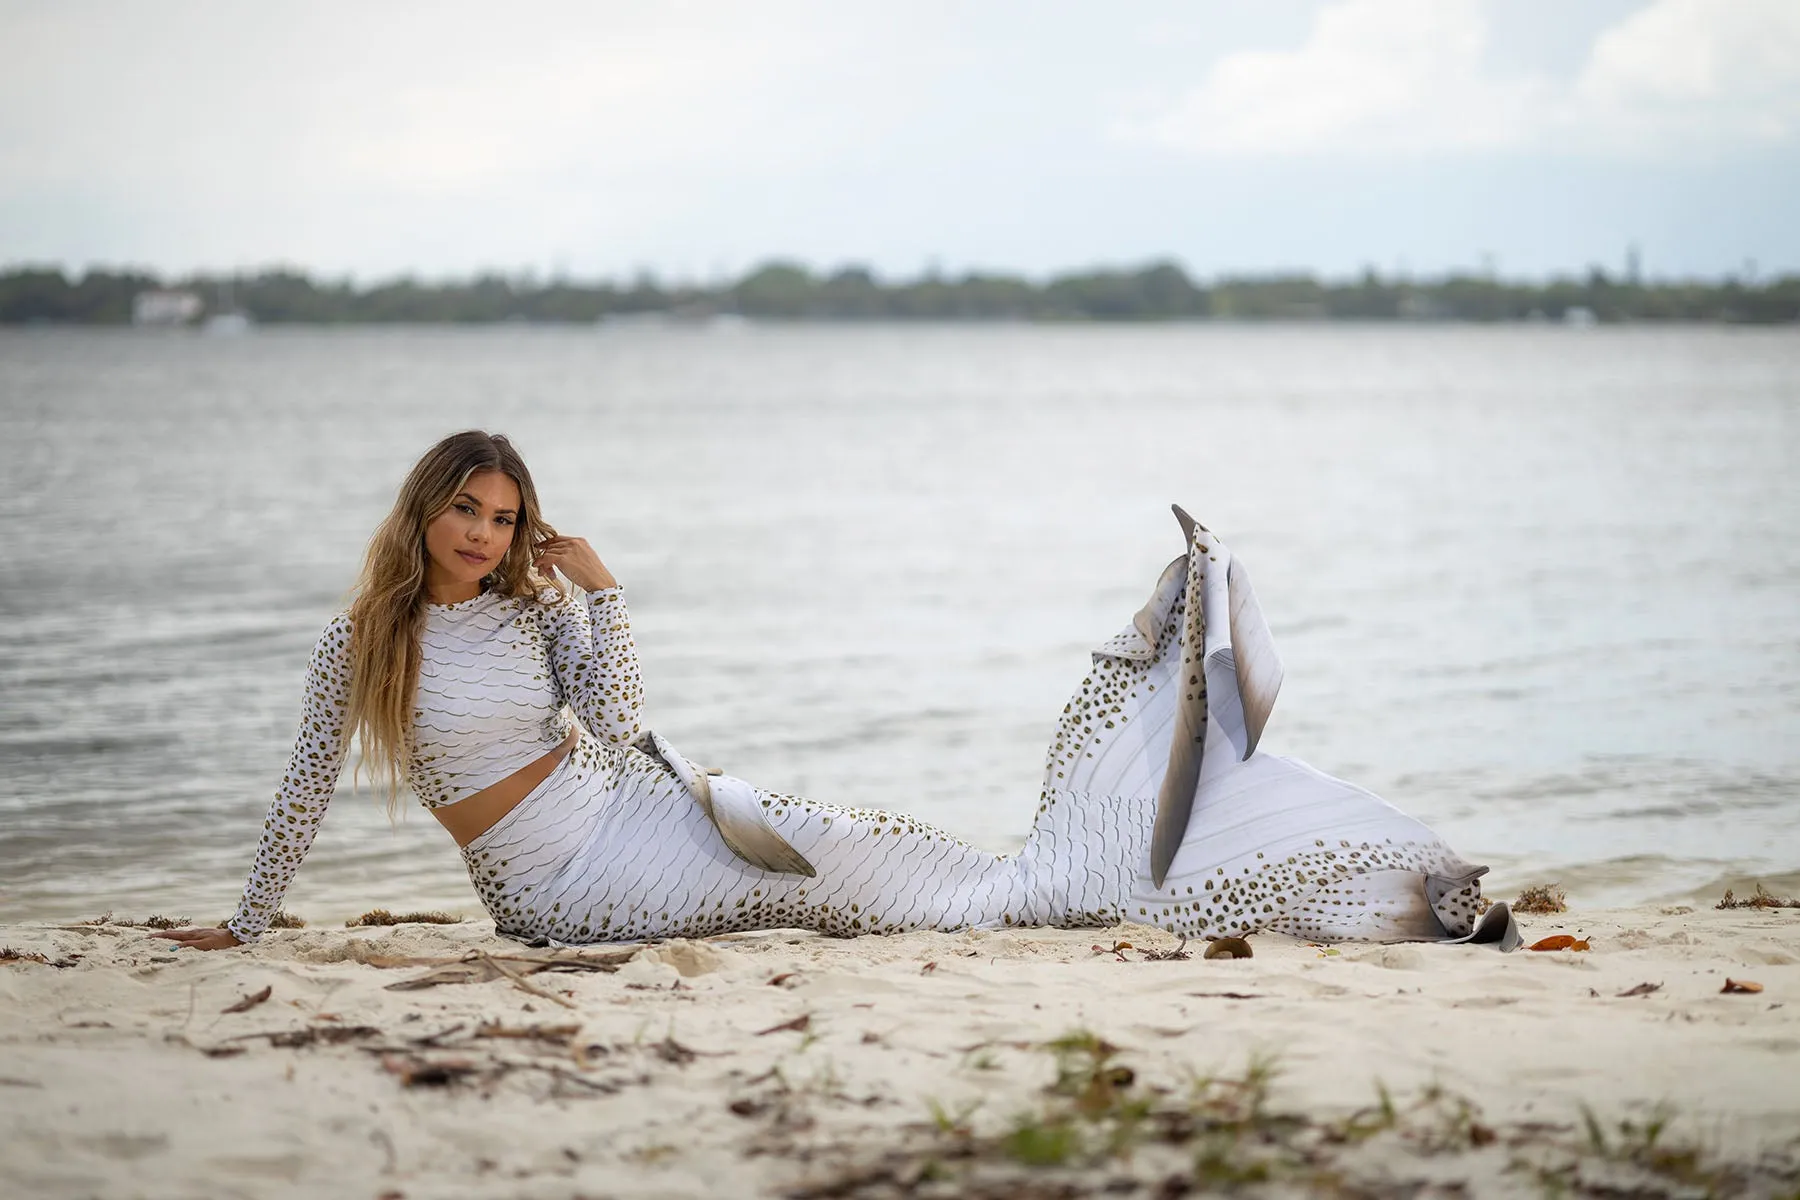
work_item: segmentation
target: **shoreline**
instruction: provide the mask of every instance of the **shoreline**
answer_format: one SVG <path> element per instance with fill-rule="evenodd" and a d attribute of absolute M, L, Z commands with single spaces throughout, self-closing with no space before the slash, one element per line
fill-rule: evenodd
<path fill-rule="evenodd" d="M 1559 933 L 1588 939 L 1591 950 L 1503 954 L 1481 947 L 1309 943 L 1257 934 L 1251 960 L 1166 957 L 1178 939 L 1147 927 L 921 933 L 842 940 L 782 930 L 634 947 L 535 952 L 494 936 L 489 923 L 273 931 L 251 948 L 199 954 L 121 926 L 4 925 L 0 947 L 45 958 L 0 961 L 0 1128 L 10 1181 L 32 1196 L 659 1196 L 749 1194 L 806 1196 L 1179 1194 L 1170 1177 L 1293 1194 L 1328 1180 L 1356 1195 L 1465 1184 L 1476 1195 L 1588 1194 L 1625 1184 L 1673 1195 L 1724 1179 L 1732 1194 L 1790 1196 L 1799 1185 L 1800 909 L 1690 909 L 1681 904 L 1521 917 L 1528 943 Z M 1721 992 L 1725 979 L 1757 983 L 1761 992 Z"/>

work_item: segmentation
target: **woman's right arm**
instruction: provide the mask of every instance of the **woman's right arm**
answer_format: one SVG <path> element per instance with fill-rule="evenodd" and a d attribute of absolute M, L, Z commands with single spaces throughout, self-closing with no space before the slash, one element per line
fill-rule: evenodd
<path fill-rule="evenodd" d="M 350 620 L 342 613 L 326 627 L 315 646 L 309 665 L 300 727 L 284 778 L 270 806 L 243 897 L 223 930 L 170 930 L 169 939 L 200 948 L 214 948 L 251 941 L 266 930 L 315 835 L 334 792 L 351 736 L 346 722 L 350 681 Z"/>

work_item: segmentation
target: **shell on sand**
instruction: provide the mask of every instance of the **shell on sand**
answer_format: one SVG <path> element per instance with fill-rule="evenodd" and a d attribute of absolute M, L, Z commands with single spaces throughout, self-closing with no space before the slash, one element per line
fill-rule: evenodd
<path fill-rule="evenodd" d="M 1240 937 L 1229 936 L 1212 939 L 1203 955 L 1204 959 L 1239 958 L 1253 958 L 1253 951 L 1248 941 Z"/>

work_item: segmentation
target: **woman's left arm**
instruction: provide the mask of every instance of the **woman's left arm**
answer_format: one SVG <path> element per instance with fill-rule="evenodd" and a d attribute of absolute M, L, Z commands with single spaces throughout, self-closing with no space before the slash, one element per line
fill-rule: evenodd
<path fill-rule="evenodd" d="M 621 587 L 583 538 L 557 538 L 543 544 L 537 560 L 540 571 L 560 570 L 574 592 L 551 611 L 548 621 L 550 663 L 566 700 L 592 736 L 615 745 L 628 745 L 639 737 L 643 696 L 641 675 Z"/>

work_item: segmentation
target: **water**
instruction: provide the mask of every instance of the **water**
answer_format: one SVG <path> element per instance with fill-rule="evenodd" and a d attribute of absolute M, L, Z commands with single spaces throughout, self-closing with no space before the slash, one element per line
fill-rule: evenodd
<path fill-rule="evenodd" d="M 765 785 L 842 803 L 905 809 L 999 851 L 1018 846 L 1034 808 L 1045 741 L 1093 646 L 1123 627 L 1181 541 L 1166 504 L 1177 500 L 1226 538 L 1252 569 L 1289 671 L 1266 744 L 1373 787 L 1494 868 L 1496 891 L 1553 878 L 1590 904 L 1688 897 L 1745 875 L 1793 882 L 1800 860 L 1800 339 L 1792 331 L 1181 326 L 1177 327 L 899 327 L 282 330 L 229 339 L 92 330 L 0 333 L 0 511 L 8 556 L 0 587 L 0 921 L 159 911 L 213 922 L 232 908 L 291 739 L 308 648 L 351 584 L 363 545 L 409 462 L 436 436 L 470 425 L 509 432 L 527 453 L 552 522 L 591 539 L 628 588 L 655 727 L 692 756 Z M 416 808 L 397 826 L 347 777 L 288 907 L 330 921 L 375 905 L 479 909 L 448 836 Z"/>

